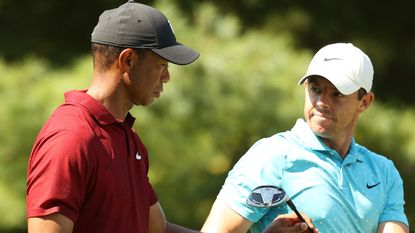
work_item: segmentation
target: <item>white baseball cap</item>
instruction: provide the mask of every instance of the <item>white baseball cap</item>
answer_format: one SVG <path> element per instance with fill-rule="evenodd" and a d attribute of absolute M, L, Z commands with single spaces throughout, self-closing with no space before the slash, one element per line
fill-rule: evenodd
<path fill-rule="evenodd" d="M 371 91 L 374 73 L 372 64 L 368 56 L 358 48 L 350 43 L 334 43 L 326 46 L 320 49 L 315 55 L 309 65 L 306 75 L 302 77 L 298 84 L 301 85 L 309 76 L 322 76 L 328 80 L 344 95 L 349 95 L 361 88 L 364 88 L 367 92 Z"/>

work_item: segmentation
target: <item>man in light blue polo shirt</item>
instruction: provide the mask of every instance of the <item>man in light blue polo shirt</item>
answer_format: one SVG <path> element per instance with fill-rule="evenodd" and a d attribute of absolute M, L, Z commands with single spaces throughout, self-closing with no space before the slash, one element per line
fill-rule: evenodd
<path fill-rule="evenodd" d="M 270 208 L 260 208 L 248 206 L 245 202 L 254 188 L 263 185 L 272 185 L 282 187 L 300 211 L 305 213 L 312 219 L 315 226 L 323 233 L 334 233 L 409 232 L 407 219 L 404 212 L 404 201 L 402 180 L 392 161 L 381 155 L 375 153 L 356 143 L 353 137 L 360 113 L 364 112 L 373 101 L 374 95 L 371 91 L 373 76 L 373 67 L 367 55 L 350 43 L 338 43 L 326 46 L 319 50 L 312 60 L 305 76 L 300 80 L 299 84 L 304 84 L 305 91 L 304 120 L 299 118 L 291 130 L 262 139 L 255 143 L 238 162 L 230 172 L 214 204 L 202 231 L 228 233 L 245 232 L 249 229 L 254 233 L 261 232 L 278 216 L 292 211 L 284 204 Z"/>

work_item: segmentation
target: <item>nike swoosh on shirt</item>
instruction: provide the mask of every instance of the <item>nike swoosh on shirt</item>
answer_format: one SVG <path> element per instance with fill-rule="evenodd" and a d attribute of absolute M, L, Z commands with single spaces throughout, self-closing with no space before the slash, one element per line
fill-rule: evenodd
<path fill-rule="evenodd" d="M 381 183 L 382 182 L 378 182 L 378 183 L 371 185 L 370 185 L 367 183 L 366 187 L 369 189 L 371 189 L 375 187 Z"/>
<path fill-rule="evenodd" d="M 142 157 L 138 154 L 138 151 L 136 154 L 136 158 L 137 160 L 141 160 Z"/>

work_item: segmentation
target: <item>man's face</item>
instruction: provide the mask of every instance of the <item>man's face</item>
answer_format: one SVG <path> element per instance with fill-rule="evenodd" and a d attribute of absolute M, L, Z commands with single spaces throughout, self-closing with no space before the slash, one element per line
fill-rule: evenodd
<path fill-rule="evenodd" d="M 359 113 L 363 111 L 368 105 L 365 106 L 365 96 L 362 100 L 358 100 L 357 91 L 349 95 L 344 95 L 339 92 L 333 84 L 326 79 L 320 76 L 311 76 L 305 82 L 305 98 L 304 113 L 307 123 L 315 134 L 324 138 L 331 139 L 341 138 L 347 136 L 352 136 L 359 117 Z"/>
<path fill-rule="evenodd" d="M 134 64 L 132 69 L 129 74 L 130 78 L 130 83 L 127 89 L 127 93 L 128 97 L 133 104 L 146 106 L 153 102 L 157 98 L 159 98 L 163 90 L 163 84 L 168 82 L 170 79 L 168 68 L 168 61 L 162 58 L 153 52 L 148 50 L 144 55 L 140 55 L 136 53 L 133 60 Z"/>

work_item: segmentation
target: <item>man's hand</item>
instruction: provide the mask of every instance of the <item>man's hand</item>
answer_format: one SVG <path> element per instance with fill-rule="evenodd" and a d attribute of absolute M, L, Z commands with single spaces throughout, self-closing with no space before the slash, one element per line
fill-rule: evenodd
<path fill-rule="evenodd" d="M 306 224 L 299 219 L 294 212 L 289 214 L 280 215 L 262 232 L 265 233 L 297 233 L 306 232 L 307 230 L 307 225 L 316 233 L 320 231 L 314 227 L 310 218 L 303 214 L 301 214 L 304 219 L 306 220 L 307 224 Z"/>

